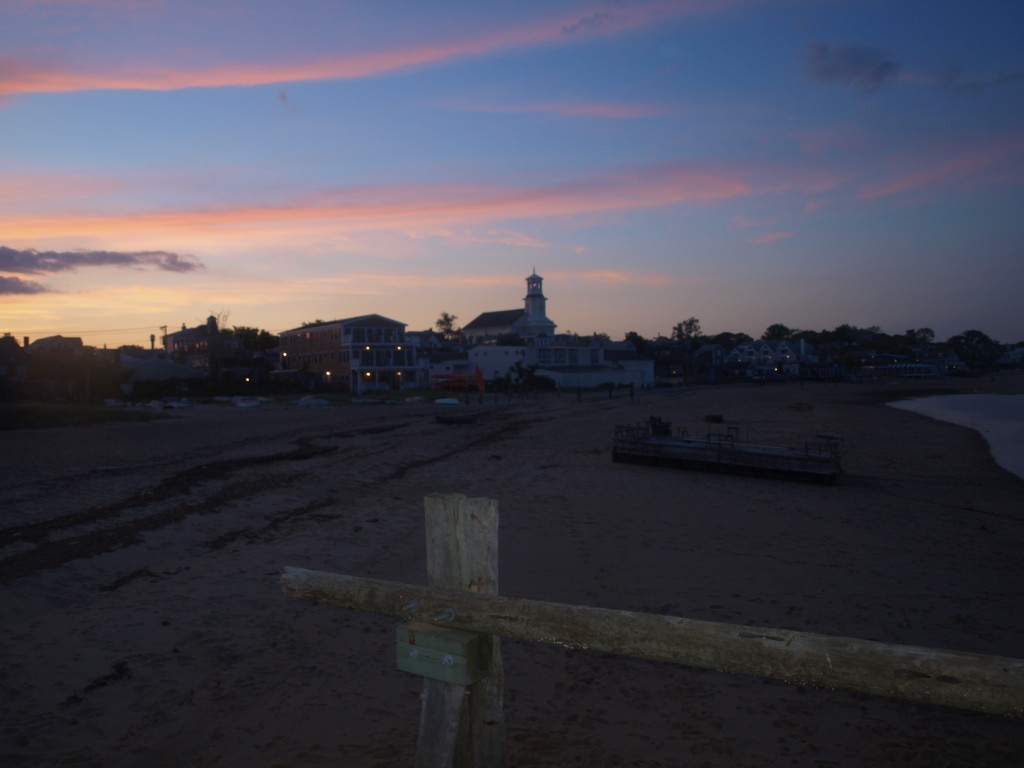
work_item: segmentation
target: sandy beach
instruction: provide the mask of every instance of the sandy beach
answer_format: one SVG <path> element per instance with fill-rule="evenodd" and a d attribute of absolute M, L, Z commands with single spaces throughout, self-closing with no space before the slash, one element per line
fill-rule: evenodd
<path fill-rule="evenodd" d="M 282 597 L 278 580 L 285 565 L 424 584 L 423 498 L 435 492 L 490 497 L 500 503 L 501 594 L 1024 658 L 1024 481 L 996 463 L 981 433 L 885 403 L 939 395 L 1022 395 L 1024 376 L 878 385 L 791 384 L 680 388 L 619 396 L 564 394 L 460 406 L 478 417 L 472 424 L 439 424 L 437 406 L 419 403 L 318 408 L 200 405 L 156 422 L 0 433 L 0 587 L 3 591 L 0 764 L 7 766 L 267 767 L 413 765 L 422 681 L 395 668 L 394 619 L 307 604 Z M 509 640 L 503 646 L 509 766 L 1002 766 L 1024 764 L 1024 724 L 1021 720 Z M 836 486 L 612 463 L 612 429 L 656 415 L 701 435 L 712 413 L 749 440 L 797 445 L 819 433 L 843 437 L 843 474 Z"/>
<path fill-rule="evenodd" d="M 939 395 L 903 400 L 891 403 L 895 407 L 974 429 L 984 437 L 994 458 L 999 464 L 1019 477 L 1024 478 L 1024 395 L 988 393 L 983 394 L 967 393 L 951 395 Z"/>

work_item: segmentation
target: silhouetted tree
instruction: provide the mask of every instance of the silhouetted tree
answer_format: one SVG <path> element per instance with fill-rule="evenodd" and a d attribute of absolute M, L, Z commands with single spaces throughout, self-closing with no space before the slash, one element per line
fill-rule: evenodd
<path fill-rule="evenodd" d="M 278 337 L 265 330 L 253 327 L 239 326 L 235 326 L 228 332 L 239 340 L 246 351 L 255 352 L 265 352 L 276 347 L 278 343 Z"/>
<path fill-rule="evenodd" d="M 781 323 L 776 323 L 769 326 L 762 335 L 761 340 L 766 341 L 778 341 L 789 340 L 794 335 L 794 330 Z"/>
<path fill-rule="evenodd" d="M 648 340 L 643 337 L 638 333 L 634 331 L 630 331 L 625 334 L 624 340 L 632 343 L 638 352 L 642 352 L 648 345 Z"/>
<path fill-rule="evenodd" d="M 951 338 L 946 342 L 950 347 L 970 368 L 982 370 L 994 368 L 1002 354 L 1001 345 L 979 330 L 968 330 Z"/>
<path fill-rule="evenodd" d="M 458 340 L 461 336 L 461 329 L 453 325 L 458 317 L 443 311 L 435 324 L 436 329 L 444 340 L 450 342 Z"/>
<path fill-rule="evenodd" d="M 911 345 L 928 345 L 934 342 L 935 332 L 930 328 L 924 327 L 916 329 L 909 329 L 904 333 Z"/>
<path fill-rule="evenodd" d="M 722 332 L 713 336 L 707 338 L 706 342 L 710 344 L 717 344 L 729 350 L 739 345 L 752 341 L 752 337 L 745 333 Z"/>
<path fill-rule="evenodd" d="M 699 319 L 692 316 L 684 321 L 675 325 L 672 330 L 671 339 L 677 341 L 695 341 L 700 339 L 701 335 L 701 325 Z"/>

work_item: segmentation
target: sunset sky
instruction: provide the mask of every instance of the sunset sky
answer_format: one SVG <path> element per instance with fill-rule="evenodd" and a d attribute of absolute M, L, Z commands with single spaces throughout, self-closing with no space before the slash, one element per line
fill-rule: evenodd
<path fill-rule="evenodd" d="M 527 274 L 543 275 L 549 315 L 561 332 L 669 335 L 674 324 L 696 315 L 705 333 L 740 330 L 757 337 L 773 322 L 810 330 L 877 325 L 890 334 L 930 326 L 939 340 L 975 328 L 1006 344 L 1024 338 L 1024 5 L 1014 0 L 682 0 L 658 2 L 346 2 L 331 0 L 0 0 L 0 330 L 21 337 L 79 336 L 90 345 L 149 344 L 149 335 L 202 323 L 210 313 L 276 333 L 312 320 L 380 313 L 421 331 L 447 311 L 465 325 L 481 312 L 521 307 Z"/>

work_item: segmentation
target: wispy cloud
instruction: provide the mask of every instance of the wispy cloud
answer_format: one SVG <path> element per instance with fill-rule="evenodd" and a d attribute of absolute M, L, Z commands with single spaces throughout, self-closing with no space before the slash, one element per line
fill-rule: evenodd
<path fill-rule="evenodd" d="M 958 67 L 953 67 L 945 72 L 936 79 L 937 85 L 957 93 L 975 93 L 985 88 L 995 86 L 1010 85 L 1024 81 L 1024 69 L 1006 70 L 990 75 L 973 76 L 966 74 Z"/>
<path fill-rule="evenodd" d="M 679 277 L 663 273 L 647 272 L 633 272 L 618 270 L 584 270 L 571 276 L 593 283 L 613 285 L 628 285 L 632 284 L 653 287 L 660 287 L 679 283 Z"/>
<path fill-rule="evenodd" d="M 2 235 L 8 240 L 24 241 L 59 236 L 97 237 L 106 242 L 176 242 L 213 237 L 225 237 L 249 240 L 271 233 L 286 237 L 314 233 L 329 233 L 333 236 L 370 231 L 400 231 L 416 237 L 423 233 L 480 231 L 501 232 L 500 223 L 659 208 L 679 204 L 704 204 L 744 196 L 752 192 L 741 171 L 670 163 L 661 165 L 637 167 L 554 185 L 513 187 L 454 185 L 371 186 L 330 189 L 296 199 L 283 199 L 266 204 L 164 209 L 118 214 L 44 213 L 11 215 L 5 220 Z M 147 263 L 138 252 L 126 263 L 159 266 L 151 254 Z M 165 261 L 163 268 L 180 262 Z M 40 264 L 38 257 L 26 263 Z"/>
<path fill-rule="evenodd" d="M 863 130 L 849 125 L 833 125 L 825 127 L 800 131 L 794 134 L 794 138 L 798 143 L 802 151 L 808 154 L 817 155 L 828 153 L 846 153 L 863 150 L 871 146 L 872 140 Z"/>
<path fill-rule="evenodd" d="M 749 242 L 756 245 L 770 244 L 780 240 L 792 237 L 794 233 L 789 231 L 780 231 L 776 232 L 769 232 L 750 238 Z"/>
<path fill-rule="evenodd" d="M 752 229 L 759 230 L 780 225 L 777 217 L 752 217 L 744 215 L 737 215 L 730 218 L 730 223 L 735 227 L 746 230 Z M 771 230 L 756 234 L 751 234 L 745 237 L 746 242 L 757 245 L 769 244 L 794 236 L 792 231 Z"/>
<path fill-rule="evenodd" d="M 0 175 L 0 207 L 4 212 L 6 221 L 15 211 L 36 209 L 41 205 L 81 205 L 86 202 L 130 191 L 126 180 L 114 180 L 109 174 L 84 174 L 34 171 L 18 173 L 7 171 Z"/>
<path fill-rule="evenodd" d="M 1004 172 L 1005 164 L 1017 159 L 1024 151 L 1024 139 L 1013 137 L 998 139 L 952 152 L 946 147 L 934 148 L 930 154 L 922 154 L 912 160 L 908 167 L 880 183 L 868 186 L 862 190 L 860 198 L 870 200 L 940 185 L 945 189 L 954 181 L 969 187 L 1014 181 L 1019 184 L 1021 176 L 1012 172 Z"/>
<path fill-rule="evenodd" d="M 0 295 L 25 295 L 42 293 L 48 290 L 42 284 L 32 281 L 27 281 L 17 277 L 8 277 L 0 275 Z"/>
<path fill-rule="evenodd" d="M 838 82 L 845 86 L 856 85 L 862 93 L 872 93 L 896 81 L 900 75 L 901 65 L 890 58 L 886 52 L 876 48 L 865 46 L 849 46 L 833 49 L 823 43 L 813 43 L 808 46 L 807 72 L 813 79 L 827 83 Z"/>
<path fill-rule="evenodd" d="M 487 228 L 480 230 L 445 230 L 433 234 L 454 242 L 469 244 L 505 245 L 517 248 L 536 249 L 549 248 L 550 244 L 521 232 L 504 229 Z"/>
<path fill-rule="evenodd" d="M 167 0 L 6 0 L 10 10 L 16 11 L 37 11 L 41 7 L 55 11 L 65 11 L 70 10 L 80 13 L 84 11 L 99 12 L 129 12 L 162 7 Z"/>
<path fill-rule="evenodd" d="M 731 4 L 728 0 L 684 0 L 680 2 L 649 2 L 627 6 L 614 6 L 614 10 L 580 11 L 551 16 L 526 23 L 487 30 L 457 39 L 424 42 L 406 47 L 313 58 L 302 61 L 265 63 L 227 62 L 192 68 L 153 65 L 137 60 L 126 61 L 119 65 L 92 65 L 88 62 L 47 63 L 30 57 L 7 55 L 0 58 L 0 96 L 24 93 L 56 93 L 89 90 L 135 90 L 166 91 L 190 88 L 239 87 L 306 81 L 355 79 L 421 68 L 465 57 L 475 57 L 508 50 L 546 44 L 569 43 L 646 26 L 671 18 L 709 12 Z"/>
<path fill-rule="evenodd" d="M 19 274 L 35 275 L 71 271 L 83 267 L 113 266 L 118 267 L 154 267 L 159 270 L 174 272 L 187 272 L 202 268 L 202 264 L 193 257 L 162 251 L 129 252 L 93 251 L 80 250 L 60 252 L 56 251 L 40 251 L 33 249 L 19 250 L 0 245 L 0 271 Z"/>
<path fill-rule="evenodd" d="M 756 218 L 744 215 L 737 215 L 730 218 L 730 223 L 735 226 L 743 229 L 758 227 L 772 226 L 778 223 L 777 217 L 764 217 Z"/>

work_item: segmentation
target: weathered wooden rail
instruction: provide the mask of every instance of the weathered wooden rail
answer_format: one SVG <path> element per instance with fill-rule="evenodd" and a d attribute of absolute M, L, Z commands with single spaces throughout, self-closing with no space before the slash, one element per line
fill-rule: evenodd
<path fill-rule="evenodd" d="M 546 643 L 855 692 L 1024 718 L 1024 660 L 886 643 L 796 631 L 738 625 L 651 614 L 506 597 L 497 594 L 497 502 L 456 496 L 427 496 L 428 587 L 287 567 L 280 581 L 285 595 L 333 606 L 388 615 L 484 635 L 488 645 L 477 680 L 469 688 L 427 679 L 416 765 L 501 765 L 504 739 L 500 637 Z"/>
<path fill-rule="evenodd" d="M 693 620 L 684 618 L 480 594 L 290 568 L 281 579 L 288 596 L 350 609 L 405 618 L 485 634 L 775 679 L 792 683 L 845 690 L 1004 715 L 1024 716 L 1024 660 L 907 646 L 803 632 Z"/>

